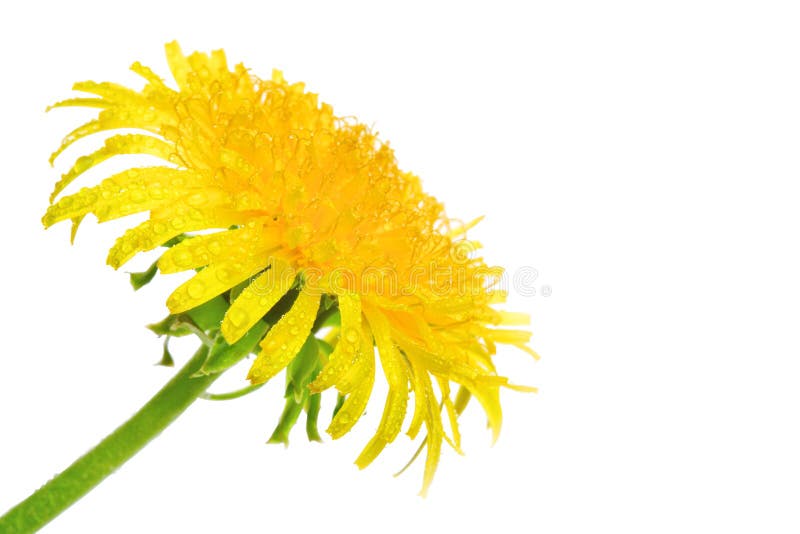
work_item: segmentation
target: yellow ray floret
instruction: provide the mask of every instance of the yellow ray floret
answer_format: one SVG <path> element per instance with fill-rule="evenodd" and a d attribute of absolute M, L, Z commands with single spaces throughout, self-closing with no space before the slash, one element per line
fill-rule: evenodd
<path fill-rule="evenodd" d="M 375 364 L 373 342 L 367 329 L 362 329 L 358 336 L 362 344 L 362 357 L 358 359 L 358 363 L 349 371 L 352 375 L 350 380 L 340 388 L 340 392 L 348 394 L 344 403 L 334 418 L 326 431 L 335 439 L 339 438 L 349 431 L 361 416 L 365 409 L 371 393 L 374 382 Z"/>
<path fill-rule="evenodd" d="M 294 282 L 295 274 L 291 265 L 275 257 L 271 262 L 267 271 L 255 278 L 241 293 L 231 305 L 226 314 L 221 325 L 221 332 L 230 345 L 237 341 L 286 294 Z"/>
<path fill-rule="evenodd" d="M 387 444 L 392 442 L 399 433 L 406 413 L 408 397 L 408 367 L 392 341 L 387 320 L 379 311 L 366 308 L 365 312 L 379 352 L 381 364 L 389 386 L 389 390 L 381 420 L 375 434 L 356 460 L 356 464 L 362 469 L 374 460 Z"/>
<path fill-rule="evenodd" d="M 291 308 L 269 331 L 260 345 L 262 350 L 253 364 L 248 374 L 248 379 L 254 384 L 263 383 L 287 366 L 290 361 L 295 357 L 308 336 L 316 317 L 320 301 L 320 294 L 312 291 L 300 291 Z"/>
<path fill-rule="evenodd" d="M 312 392 L 319 392 L 330 387 L 338 382 L 346 372 L 352 368 L 363 347 L 361 319 L 362 315 L 360 299 L 358 295 L 351 293 L 344 293 L 338 297 L 341 320 L 340 336 L 338 342 L 327 363 L 317 377 L 309 386 Z"/>
<path fill-rule="evenodd" d="M 137 62 L 131 68 L 145 84 L 140 90 L 106 82 L 79 82 L 73 88 L 85 95 L 57 102 L 51 108 L 86 107 L 96 116 L 69 132 L 51 158 L 51 164 L 68 148 L 97 133 L 108 132 L 103 144 L 68 167 L 57 183 L 42 223 L 48 227 L 62 221 L 72 221 L 73 236 L 85 215 L 92 214 L 101 222 L 141 213 L 147 219 L 123 232 L 109 252 L 107 262 L 117 269 L 138 254 L 166 246 L 156 265 L 163 274 L 197 270 L 167 298 L 170 313 L 183 313 L 218 296 L 229 306 L 218 328 L 227 343 L 236 343 L 266 316 L 273 323 L 259 344 L 260 350 L 247 376 L 255 384 L 266 382 L 294 360 L 314 328 L 334 346 L 306 369 L 309 394 L 335 387 L 346 399 L 327 430 L 336 439 L 348 432 L 364 412 L 372 392 L 377 366 L 375 348 L 388 386 L 381 422 L 355 462 L 362 468 L 371 463 L 399 434 L 414 403 L 406 433 L 413 438 L 425 427 L 427 455 L 424 471 L 424 492 L 434 476 L 443 440 L 461 450 L 457 417 L 468 395 L 450 399 L 451 383 L 480 401 L 495 439 L 501 427 L 500 387 L 528 391 L 497 374 L 494 362 L 499 345 L 511 345 L 538 357 L 529 347 L 528 315 L 496 309 L 507 297 L 502 269 L 487 265 L 477 253 L 482 245 L 466 236 L 481 218 L 466 223 L 448 218 L 440 201 L 425 193 L 418 177 L 398 166 L 393 150 L 365 125 L 337 115 L 302 83 L 288 83 L 278 70 L 263 80 L 241 65 L 230 67 L 222 51 L 184 55 L 177 43 L 169 43 L 165 51 L 173 80 L 166 80 Z M 150 156 L 162 161 L 121 171 L 92 186 L 65 194 L 88 176 L 87 171 L 100 172 L 108 160 L 121 155 Z M 449 435 L 444 434 L 443 417 L 448 418 Z"/>

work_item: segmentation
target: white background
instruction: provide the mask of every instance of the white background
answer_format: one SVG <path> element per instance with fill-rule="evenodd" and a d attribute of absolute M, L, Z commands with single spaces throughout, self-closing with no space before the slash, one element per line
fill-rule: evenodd
<path fill-rule="evenodd" d="M 795 2 L 743 1 L 456 3 L 426 4 L 226 2 L 112 2 L 5 3 L 0 10 L 2 142 L 0 309 L 3 338 L 0 372 L 0 510 L 19 501 L 124 420 L 167 380 L 173 371 L 151 365 L 160 357 L 160 342 L 142 326 L 165 315 L 164 299 L 181 277 L 164 277 L 135 295 L 123 274 L 104 266 L 105 251 L 129 223 L 97 225 L 87 220 L 74 248 L 68 245 L 68 224 L 44 232 L 39 222 L 54 182 L 72 159 L 98 145 L 90 140 L 71 151 L 51 170 L 46 159 L 66 132 L 92 114 L 78 109 L 43 114 L 45 105 L 69 96 L 72 82 L 87 79 L 138 82 L 126 67 L 137 59 L 166 76 L 162 45 L 177 38 L 186 51 L 225 47 L 231 63 L 242 61 L 264 78 L 279 66 L 289 80 L 303 80 L 341 115 L 355 114 L 391 141 L 402 167 L 418 174 L 454 217 L 488 216 L 476 231 L 490 263 L 539 271 L 533 287 L 551 286 L 551 297 L 514 295 L 513 307 L 531 313 L 538 364 L 514 350 L 498 354 L 498 365 L 517 382 L 540 386 L 539 395 L 504 393 L 505 426 L 494 448 L 475 405 L 463 417 L 466 458 L 447 450 L 428 499 L 418 498 L 422 463 L 397 480 L 391 477 L 417 446 L 402 436 L 372 467 L 360 473 L 351 463 L 373 430 L 383 402 L 378 390 L 366 418 L 353 433 L 334 443 L 308 444 L 299 428 L 289 449 L 264 445 L 281 407 L 281 379 L 247 399 L 216 404 L 200 402 L 147 449 L 44 530 L 49 533 L 234 532 L 322 531 L 335 532 L 800 532 L 800 335 L 798 172 L 800 168 L 800 19 Z M 232 370 L 217 390 L 243 384 L 244 367 Z M 92 184 L 115 168 L 112 163 L 85 176 L 80 185 Z M 182 359 L 192 348 L 175 345 Z"/>

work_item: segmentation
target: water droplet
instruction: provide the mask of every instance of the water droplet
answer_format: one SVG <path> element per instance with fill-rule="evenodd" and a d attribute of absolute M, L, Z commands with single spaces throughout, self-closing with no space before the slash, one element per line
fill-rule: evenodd
<path fill-rule="evenodd" d="M 248 313 L 240 308 L 231 308 L 228 313 L 227 318 L 234 326 L 239 327 L 243 327 L 247 322 L 249 318 Z"/>
<path fill-rule="evenodd" d="M 198 192 L 191 195 L 187 198 L 187 203 L 192 206 L 198 207 L 204 205 L 208 199 L 206 193 Z"/>
<path fill-rule="evenodd" d="M 192 260 L 192 255 L 189 251 L 184 248 L 180 248 L 173 251 L 173 260 L 175 264 L 181 267 L 186 267 L 191 264 Z"/>
<path fill-rule="evenodd" d="M 216 255 L 221 254 L 219 253 L 223 250 L 221 246 L 218 242 L 214 241 L 210 243 L 209 243 L 207 247 L 210 253 Z"/>
<path fill-rule="evenodd" d="M 228 283 L 234 277 L 234 272 L 228 267 L 219 267 L 216 272 L 216 276 L 219 281 L 223 283 Z"/>
<path fill-rule="evenodd" d="M 293 328 L 290 328 L 290 333 L 292 336 L 296 336 L 300 333 L 299 328 L 295 327 L 291 327 Z"/>
<path fill-rule="evenodd" d="M 155 200 L 159 200 L 163 199 L 165 195 L 164 190 L 160 187 L 156 186 L 152 186 L 148 188 L 148 193 L 151 198 Z"/>
<path fill-rule="evenodd" d="M 345 333 L 345 339 L 350 343 L 356 343 L 359 337 L 357 332 L 352 328 L 348 328 Z"/>
<path fill-rule="evenodd" d="M 195 299 L 203 298 L 206 286 L 204 282 L 195 278 L 187 285 L 187 292 L 190 297 Z"/>
<path fill-rule="evenodd" d="M 167 227 L 164 223 L 158 222 L 152 224 L 152 231 L 157 234 L 161 234 L 167 231 Z"/>
<path fill-rule="evenodd" d="M 183 218 L 177 217 L 173 219 L 170 222 L 173 228 L 177 230 L 181 230 L 185 225 L 185 222 Z"/>
<path fill-rule="evenodd" d="M 147 197 L 146 196 L 142 190 L 138 189 L 133 189 L 130 193 L 130 197 L 133 202 L 140 203 L 145 201 Z"/>

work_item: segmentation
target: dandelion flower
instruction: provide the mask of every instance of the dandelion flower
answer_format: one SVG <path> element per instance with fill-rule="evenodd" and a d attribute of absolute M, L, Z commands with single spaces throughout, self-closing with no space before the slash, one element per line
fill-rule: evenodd
<path fill-rule="evenodd" d="M 149 219 L 127 230 L 110 249 L 107 261 L 116 270 L 138 254 L 172 242 L 156 263 L 160 273 L 196 272 L 166 300 L 170 313 L 178 315 L 225 294 L 229 305 L 217 329 L 230 347 L 255 330 L 259 322 L 281 302 L 288 303 L 265 334 L 262 328 L 248 378 L 253 385 L 263 383 L 297 361 L 307 340 L 319 331 L 321 313 L 332 308 L 337 315 L 324 337 L 331 351 L 312 350 L 314 365 L 304 386 L 309 396 L 334 387 L 345 400 L 326 430 L 335 439 L 345 435 L 362 416 L 373 389 L 378 360 L 388 386 L 382 417 L 373 436 L 355 462 L 365 468 L 399 434 L 411 412 L 406 431 L 413 439 L 424 425 L 427 434 L 423 494 L 433 478 L 444 440 L 460 451 L 457 417 L 465 399 L 473 395 L 482 405 L 495 439 L 501 427 L 500 387 L 514 387 L 496 372 L 492 359 L 498 344 L 513 345 L 528 352 L 529 331 L 513 327 L 527 324 L 527 315 L 496 310 L 507 294 L 497 287 L 503 270 L 488 267 L 475 252 L 480 245 L 465 236 L 472 223 L 465 225 L 447 217 L 441 203 L 423 191 L 418 177 L 399 168 L 392 149 L 364 124 L 338 116 L 300 83 L 288 83 L 277 70 L 268 81 L 257 78 L 241 65 L 229 68 L 223 51 L 185 56 L 176 43 L 169 43 L 165 52 L 177 89 L 137 62 L 130 68 L 146 80 L 141 91 L 110 83 L 78 82 L 73 89 L 94 96 L 71 98 L 52 107 L 81 106 L 100 109 L 96 117 L 68 134 L 50 162 L 77 140 L 103 131 L 127 130 L 108 137 L 100 149 L 79 159 L 57 182 L 43 221 L 45 226 L 72 220 L 74 234 L 85 215 L 92 214 L 101 222 L 149 211 Z M 65 197 L 62 192 L 84 172 L 110 158 L 125 154 L 141 154 L 163 159 L 162 165 L 130 168 Z M 453 401 L 451 385 L 463 387 L 464 395 Z"/>

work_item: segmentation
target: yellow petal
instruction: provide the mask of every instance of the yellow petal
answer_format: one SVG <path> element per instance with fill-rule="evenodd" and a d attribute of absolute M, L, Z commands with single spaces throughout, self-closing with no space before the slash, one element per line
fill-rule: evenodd
<path fill-rule="evenodd" d="M 77 97 L 64 100 L 51 105 L 46 108 L 46 112 L 54 109 L 64 107 L 84 107 L 107 108 L 113 104 L 104 99 L 98 98 Z"/>
<path fill-rule="evenodd" d="M 251 260 L 247 262 L 234 261 L 216 262 L 200 272 L 177 288 L 167 299 L 167 306 L 172 314 L 180 313 L 193 308 L 220 294 L 248 278 L 263 268 L 263 260 Z"/>
<path fill-rule="evenodd" d="M 355 387 L 348 395 L 344 403 L 331 422 L 326 431 L 333 439 L 337 439 L 349 431 L 363 414 L 369 399 L 374 382 L 375 370 L 375 361 L 371 338 L 364 332 L 361 337 L 364 344 L 356 377 L 353 381 Z"/>
<path fill-rule="evenodd" d="M 449 381 L 447 379 L 437 376 L 436 378 L 441 392 L 444 405 L 447 412 L 452 434 L 452 446 L 459 454 L 463 454 L 460 447 L 461 439 L 456 410 L 450 395 Z"/>
<path fill-rule="evenodd" d="M 239 218 L 238 214 L 221 209 L 212 211 L 200 211 L 182 203 L 178 203 L 151 215 L 151 219 L 125 232 L 115 243 L 108 255 L 107 263 L 116 269 L 140 252 L 150 250 L 185 232 L 216 228 L 226 228 L 236 223 Z"/>
<path fill-rule="evenodd" d="M 66 136 L 57 150 L 51 154 L 49 161 L 51 165 L 59 155 L 76 141 L 93 134 L 105 131 L 122 128 L 133 128 L 159 134 L 166 128 L 174 126 L 176 119 L 167 113 L 150 110 L 144 108 L 130 109 L 115 106 L 101 111 L 97 119 L 90 121 L 76 128 Z"/>
<path fill-rule="evenodd" d="M 232 344 L 236 342 L 280 300 L 292 286 L 295 276 L 295 271 L 287 262 L 277 259 L 273 259 L 268 270 L 260 275 L 244 289 L 232 304 L 226 313 L 221 326 L 221 332 L 228 343 Z"/>
<path fill-rule="evenodd" d="M 168 65 L 173 76 L 178 85 L 181 90 L 190 90 L 188 83 L 188 75 L 192 70 L 186 57 L 182 52 L 180 47 L 176 40 L 165 45 L 165 47 Z"/>
<path fill-rule="evenodd" d="M 227 230 L 199 236 L 184 240 L 166 251 L 159 260 L 159 270 L 163 273 L 173 273 L 203 267 L 213 262 L 229 259 L 232 255 L 242 259 L 264 252 L 270 244 L 260 244 L 261 233 L 254 229 L 246 228 Z"/>
<path fill-rule="evenodd" d="M 142 77 L 149 82 L 156 88 L 160 90 L 168 90 L 162 78 L 156 74 L 148 67 L 141 64 L 140 62 L 136 61 L 131 65 L 130 69 L 134 72 Z"/>
<path fill-rule="evenodd" d="M 511 344 L 523 344 L 529 342 L 531 336 L 531 332 L 523 330 L 505 329 L 491 329 L 489 335 L 490 339 L 496 343 Z"/>
<path fill-rule="evenodd" d="M 260 345 L 262 349 L 248 373 L 248 379 L 254 384 L 263 383 L 282 370 L 296 355 L 308 336 L 315 320 L 320 301 L 320 294 L 315 291 L 305 289 L 300 291 L 292 307 L 269 331 Z"/>
<path fill-rule="evenodd" d="M 73 181 L 84 172 L 96 165 L 116 155 L 127 154 L 142 154 L 154 156 L 168 161 L 170 156 L 175 150 L 173 145 L 153 136 L 138 134 L 125 134 L 112 136 L 106 140 L 104 146 L 90 155 L 80 157 L 69 171 L 63 175 L 57 183 L 51 196 L 51 201 Z"/>
<path fill-rule="evenodd" d="M 488 418 L 488 425 L 492 432 L 493 442 L 498 439 L 502 423 L 502 411 L 499 398 L 499 387 L 494 385 L 478 386 L 474 384 L 463 384 L 469 391 L 479 402 L 482 406 Z"/>
<path fill-rule="evenodd" d="M 408 399 L 408 370 L 405 362 L 390 338 L 389 327 L 385 317 L 380 312 L 365 306 L 365 313 L 377 345 L 383 370 L 389 384 L 389 388 L 381 420 L 375 434 L 356 460 L 356 465 L 362 469 L 371 463 L 380 453 L 386 445 L 394 440 L 400 431 L 406 414 Z"/>
<path fill-rule="evenodd" d="M 345 293 L 338 296 L 339 307 L 341 318 L 340 337 L 326 364 L 315 380 L 309 386 L 310 390 L 316 393 L 328 388 L 340 380 L 347 371 L 352 367 L 358 356 L 362 346 L 361 331 L 362 318 L 360 297 L 354 293 Z"/>
<path fill-rule="evenodd" d="M 498 324 L 501 324 L 507 326 L 515 326 L 526 325 L 530 324 L 530 315 L 526 313 L 502 311 L 498 311 L 499 320 Z"/>
<path fill-rule="evenodd" d="M 101 82 L 85 81 L 73 84 L 73 90 L 97 95 L 110 104 L 115 105 L 146 105 L 147 101 L 141 94 L 127 87 L 111 82 Z"/>
<path fill-rule="evenodd" d="M 48 227 L 58 222 L 91 213 L 95 214 L 101 222 L 143 211 L 149 210 L 175 200 L 185 193 L 179 189 L 170 187 L 170 182 L 177 179 L 184 180 L 197 179 L 197 175 L 189 171 L 166 167 L 144 167 L 126 170 L 102 181 L 99 185 L 91 188 L 85 188 L 75 194 L 63 197 L 56 203 L 50 206 L 42 220 L 44 225 Z M 158 194 L 150 194 L 154 190 L 158 190 Z"/>
<path fill-rule="evenodd" d="M 419 387 L 415 387 L 415 391 L 421 391 L 421 397 L 417 397 L 415 392 L 415 402 L 424 405 L 424 417 L 428 434 L 426 439 L 427 451 L 421 495 L 425 496 L 434 476 L 438 464 L 441 451 L 441 444 L 444 436 L 438 403 L 428 373 L 421 371 L 415 373 L 415 382 L 420 382 Z"/>
<path fill-rule="evenodd" d="M 417 375 L 427 372 L 423 369 L 415 368 L 412 364 L 411 369 L 411 380 L 414 396 L 414 410 L 410 424 L 406 433 L 412 440 L 416 437 L 425 419 L 425 392 L 421 387 L 421 383 Z"/>

